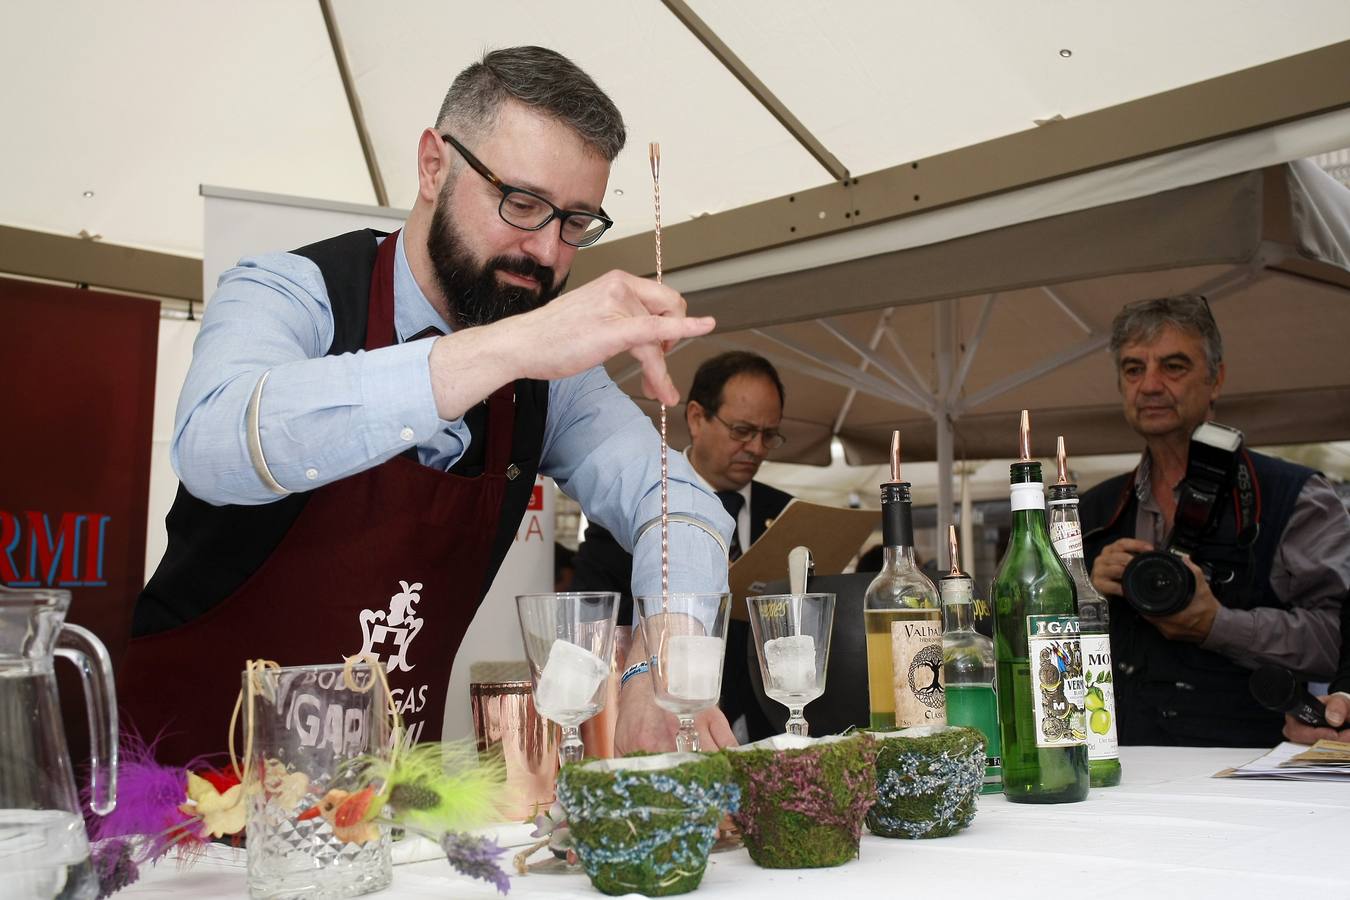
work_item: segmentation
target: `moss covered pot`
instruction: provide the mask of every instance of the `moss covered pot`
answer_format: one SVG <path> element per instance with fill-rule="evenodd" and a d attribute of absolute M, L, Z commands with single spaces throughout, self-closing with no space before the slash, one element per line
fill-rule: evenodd
<path fill-rule="evenodd" d="M 760 866 L 770 868 L 801 868 L 837 866 L 857 857 L 864 816 L 875 797 L 874 762 L 878 743 L 863 734 L 817 738 L 784 735 L 723 751 L 730 762 L 741 793 L 740 810 L 733 816 L 752 859 Z"/>
<path fill-rule="evenodd" d="M 565 767 L 558 778 L 558 798 L 565 809 L 575 850 L 594 887 L 606 894 L 640 893 L 649 896 L 663 896 L 693 891 L 700 883 L 724 813 L 737 810 L 739 791 L 732 779 L 730 764 L 722 754 L 671 753 L 594 761 Z"/>
<path fill-rule="evenodd" d="M 877 800 L 867 815 L 867 827 L 879 836 L 898 838 L 932 838 L 949 836 L 972 822 L 985 771 L 985 739 L 977 729 L 953 726 L 920 726 L 901 730 L 866 732 L 880 743 L 876 758 Z"/>

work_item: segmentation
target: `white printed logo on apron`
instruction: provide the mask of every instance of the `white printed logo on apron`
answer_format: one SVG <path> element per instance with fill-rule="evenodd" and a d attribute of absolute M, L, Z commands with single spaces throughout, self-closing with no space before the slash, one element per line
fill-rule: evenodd
<path fill-rule="evenodd" d="M 393 595 L 390 599 L 388 610 L 363 610 L 358 614 L 363 637 L 363 644 L 359 655 L 371 654 L 379 661 L 385 663 L 387 671 L 391 673 L 398 671 L 410 672 L 415 666 L 407 662 L 406 655 L 409 647 L 423 626 L 423 620 L 415 615 L 414 607 L 421 599 L 417 591 L 422 589 L 423 583 L 399 581 L 402 591 Z"/>

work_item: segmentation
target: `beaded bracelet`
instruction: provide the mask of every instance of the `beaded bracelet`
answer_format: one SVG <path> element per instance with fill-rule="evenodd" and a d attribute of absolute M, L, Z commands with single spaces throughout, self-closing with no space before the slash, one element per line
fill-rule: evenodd
<path fill-rule="evenodd" d="M 643 660 L 628 667 L 621 676 L 620 689 L 633 677 L 650 671 L 649 661 Z"/>

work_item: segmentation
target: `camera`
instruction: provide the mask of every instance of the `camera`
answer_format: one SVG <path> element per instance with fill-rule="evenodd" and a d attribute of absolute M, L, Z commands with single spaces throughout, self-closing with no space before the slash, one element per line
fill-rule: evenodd
<path fill-rule="evenodd" d="M 1137 554 L 1125 568 L 1122 578 L 1124 598 L 1141 614 L 1160 617 L 1175 614 L 1188 605 L 1196 589 L 1195 576 L 1182 560 L 1191 556 L 1206 535 L 1217 527 L 1226 499 L 1232 490 L 1239 463 L 1239 452 L 1243 437 L 1241 431 L 1213 422 L 1204 422 L 1191 435 L 1186 475 L 1180 485 L 1174 526 L 1164 549 Z"/>

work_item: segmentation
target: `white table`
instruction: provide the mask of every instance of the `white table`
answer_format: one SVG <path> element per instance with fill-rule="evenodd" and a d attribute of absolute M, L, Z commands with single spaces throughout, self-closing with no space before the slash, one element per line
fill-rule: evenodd
<path fill-rule="evenodd" d="M 1257 750 L 1123 747 L 1124 782 L 1116 788 L 1096 790 L 1083 803 L 1048 806 L 1010 804 L 999 795 L 981 797 L 974 823 L 956 836 L 928 841 L 886 840 L 864 832 L 859 858 L 839 868 L 807 870 L 767 870 L 756 867 L 744 849 L 714 854 L 696 896 L 700 899 L 770 897 L 779 900 L 938 899 L 943 897 L 1054 900 L 1170 897 L 1278 900 L 1350 898 L 1350 784 L 1211 778 L 1216 771 L 1260 756 Z M 243 862 L 207 859 L 181 870 L 171 861 L 145 873 L 140 883 L 115 896 L 219 898 L 247 896 Z M 490 885 L 458 875 L 442 859 L 395 866 L 392 887 L 376 897 L 486 900 L 500 896 Z M 599 898 L 583 874 L 512 876 L 511 898 Z"/>

